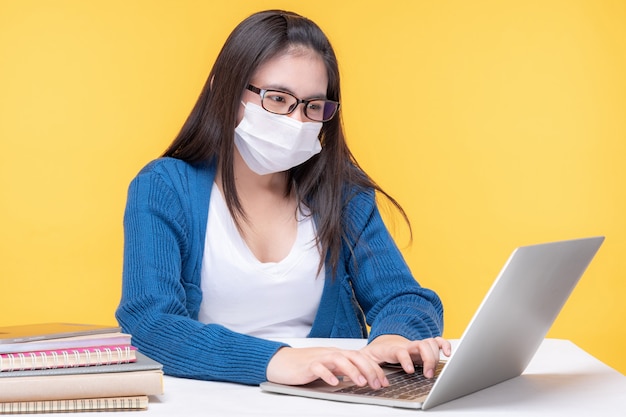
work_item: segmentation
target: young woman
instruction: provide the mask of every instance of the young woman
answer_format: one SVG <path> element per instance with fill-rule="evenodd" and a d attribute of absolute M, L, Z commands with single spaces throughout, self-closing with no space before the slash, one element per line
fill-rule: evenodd
<path fill-rule="evenodd" d="M 147 165 L 130 184 L 125 215 L 125 244 L 122 298 L 116 316 L 122 328 L 133 335 L 133 343 L 144 353 L 161 362 L 167 375 L 254 384 L 267 380 L 288 384 L 303 384 L 319 378 L 336 385 L 338 375 L 345 375 L 361 384 L 378 388 L 388 385 L 379 363 L 387 362 L 401 363 L 406 372 L 414 372 L 414 362 L 423 363 L 426 376 L 432 376 L 440 351 L 449 356 L 450 344 L 442 338 L 442 305 L 436 293 L 417 284 L 382 221 L 375 200 L 376 192 L 386 195 L 358 166 L 346 145 L 341 125 L 339 73 L 336 58 L 327 38 L 315 23 L 292 12 L 268 11 L 253 14 L 237 26 L 222 48 L 199 99 L 177 137 L 163 156 Z M 369 338 L 367 346 L 359 351 L 324 348 L 293 348 L 276 340 L 292 337 L 339 338 Z"/>

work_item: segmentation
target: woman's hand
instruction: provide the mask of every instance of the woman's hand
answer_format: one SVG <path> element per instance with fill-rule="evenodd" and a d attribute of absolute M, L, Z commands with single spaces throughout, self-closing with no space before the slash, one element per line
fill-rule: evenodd
<path fill-rule="evenodd" d="M 390 385 L 382 369 L 372 355 L 360 351 L 321 347 L 315 348 L 298 348 L 284 347 L 279 350 L 270 361 L 267 368 L 267 381 L 291 385 L 305 384 L 320 378 L 329 384 L 335 386 L 340 382 L 337 376 L 345 376 L 361 387 L 367 385 L 375 389 Z"/>
<path fill-rule="evenodd" d="M 398 335 L 381 335 L 375 339 L 365 347 L 361 349 L 362 353 L 371 358 L 372 361 L 378 363 L 397 363 L 401 365 L 405 372 L 410 373 L 415 372 L 414 363 L 422 363 L 424 376 L 431 379 L 434 375 L 435 369 L 440 357 L 440 350 L 446 356 L 450 356 L 451 352 L 451 346 L 449 342 L 441 337 L 431 338 L 422 340 L 412 341 Z"/>

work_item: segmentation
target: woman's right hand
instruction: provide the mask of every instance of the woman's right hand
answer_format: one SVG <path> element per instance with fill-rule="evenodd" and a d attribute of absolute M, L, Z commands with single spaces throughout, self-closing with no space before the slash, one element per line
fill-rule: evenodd
<path fill-rule="evenodd" d="M 361 387 L 367 385 L 375 389 L 388 386 L 389 383 L 381 367 L 369 357 L 358 351 L 324 347 L 300 348 L 282 347 L 270 361 L 267 368 L 267 381 L 289 385 L 296 385 L 305 384 L 320 379 L 333 386 L 339 383 L 337 376 L 345 376 Z"/>

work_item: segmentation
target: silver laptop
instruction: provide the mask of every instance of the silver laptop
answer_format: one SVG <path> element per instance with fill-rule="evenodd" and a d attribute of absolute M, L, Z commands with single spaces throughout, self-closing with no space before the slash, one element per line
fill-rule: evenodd
<path fill-rule="evenodd" d="M 391 386 L 379 390 L 357 387 L 349 381 L 343 381 L 337 386 L 330 386 L 319 380 L 306 385 L 291 386 L 265 382 L 260 385 L 264 391 L 322 399 L 409 408 L 425 410 L 518 376 L 524 371 L 577 283 L 603 242 L 604 237 L 587 238 L 520 247 L 514 250 L 473 317 L 449 360 L 441 362 L 436 378 L 426 379 L 419 371 L 410 375 L 392 366 L 384 366 Z M 412 385 L 423 385 L 413 392 Z"/>

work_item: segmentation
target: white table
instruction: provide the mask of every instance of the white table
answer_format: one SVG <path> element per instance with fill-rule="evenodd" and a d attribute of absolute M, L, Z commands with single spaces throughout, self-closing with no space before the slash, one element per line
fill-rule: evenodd
<path fill-rule="evenodd" d="M 359 417 L 408 416 L 414 413 L 432 413 L 443 416 L 450 415 L 563 415 L 626 416 L 626 376 L 607 366 L 567 340 L 546 339 L 522 376 L 426 411 L 420 411 L 310 399 L 262 392 L 258 387 L 233 384 L 181 379 L 166 376 L 164 380 L 164 395 L 150 398 L 149 410 L 140 414 L 147 417 L 164 416 L 309 416 L 322 417 L 345 416 Z M 332 339 L 288 339 L 291 346 L 318 346 L 327 344 L 349 348 L 358 348 L 364 344 L 363 340 Z M 98 417 L 120 417 L 120 413 L 98 413 Z M 453 348 L 457 341 L 452 340 Z"/>

